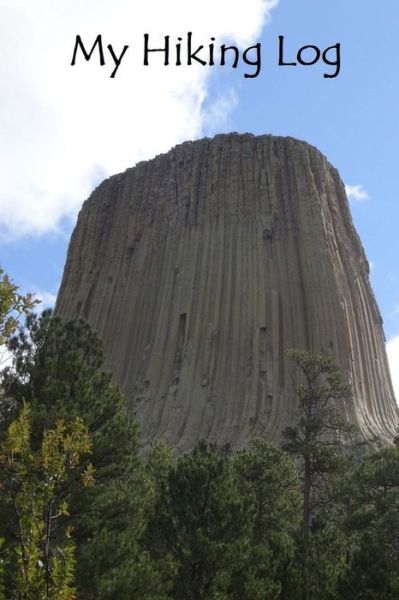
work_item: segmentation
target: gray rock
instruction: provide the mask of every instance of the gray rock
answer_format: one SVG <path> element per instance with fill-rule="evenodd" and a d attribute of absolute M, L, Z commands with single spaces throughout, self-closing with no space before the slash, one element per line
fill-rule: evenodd
<path fill-rule="evenodd" d="M 250 438 L 262 432 L 271 440 L 278 440 L 281 429 L 291 423 L 296 407 L 294 366 L 283 355 L 288 348 L 310 349 L 333 355 L 350 378 L 357 399 L 346 415 L 351 422 L 358 424 L 365 439 L 376 435 L 386 442 L 395 435 L 399 417 L 389 374 L 380 314 L 369 283 L 367 260 L 351 219 L 344 187 L 337 172 L 317 149 L 292 138 L 230 134 L 181 144 L 169 152 L 105 180 L 84 204 L 71 240 L 56 312 L 65 318 L 84 317 L 99 331 L 105 343 L 107 361 L 140 424 L 145 448 L 156 438 L 162 438 L 181 451 L 190 449 L 201 436 L 221 444 L 228 442 L 235 448 L 245 446 Z"/>

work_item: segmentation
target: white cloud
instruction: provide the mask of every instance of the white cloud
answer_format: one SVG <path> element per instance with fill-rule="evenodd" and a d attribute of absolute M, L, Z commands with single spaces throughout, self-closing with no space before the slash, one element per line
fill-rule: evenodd
<path fill-rule="evenodd" d="M 393 385 L 397 401 L 399 402 L 399 335 L 387 342 L 386 346 L 391 373 Z"/>
<path fill-rule="evenodd" d="M 35 299 L 40 301 L 39 312 L 45 308 L 53 308 L 55 305 L 57 297 L 57 294 L 44 290 L 39 290 L 37 289 L 32 292 Z"/>
<path fill-rule="evenodd" d="M 180 141 L 199 137 L 208 121 L 216 128 L 216 119 L 227 114 L 235 105 L 234 89 L 216 101 L 216 108 L 204 109 L 210 75 L 216 67 L 188 66 L 161 66 L 161 56 L 154 56 L 154 64 L 147 68 L 142 65 L 143 34 L 149 32 L 154 43 L 161 43 L 166 34 L 175 45 L 178 34 L 184 38 L 189 30 L 193 32 L 194 44 L 207 44 L 214 35 L 217 45 L 226 42 L 235 43 L 242 49 L 257 41 L 262 29 L 279 0 L 203 0 L 199 2 L 172 0 L 148 0 L 139 6 L 130 0 L 57 0 L 2 0 L 0 38 L 2 94 L 0 100 L 1 129 L 0 152 L 2 157 L 0 203 L 0 232 L 3 237 L 16 237 L 28 234 L 39 234 L 58 229 L 63 218 L 73 218 L 81 204 L 99 178 L 122 170 L 169 148 Z M 118 55 L 126 43 L 130 46 L 114 79 L 110 79 L 111 65 L 100 67 L 82 59 L 76 67 L 70 67 L 75 38 L 78 33 L 89 50 L 99 32 L 103 35 L 104 45 L 112 44 Z M 242 76 L 237 73 L 237 85 Z"/>
<path fill-rule="evenodd" d="M 345 185 L 345 188 L 348 199 L 354 200 L 356 202 L 362 202 L 369 199 L 369 197 L 368 193 L 364 189 L 362 185 Z"/>

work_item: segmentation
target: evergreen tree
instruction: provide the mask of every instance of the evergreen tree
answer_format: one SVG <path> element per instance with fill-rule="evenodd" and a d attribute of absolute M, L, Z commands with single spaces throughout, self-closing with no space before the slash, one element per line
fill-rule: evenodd
<path fill-rule="evenodd" d="M 44 430 L 54 427 L 58 418 L 68 424 L 79 416 L 88 428 L 92 442 L 92 454 L 90 458 L 96 473 L 96 483 L 94 487 L 82 490 L 79 484 L 79 468 L 69 480 L 64 490 L 65 499 L 71 506 L 69 519 L 74 528 L 76 544 L 76 574 L 79 593 L 86 599 L 119 598 L 134 598 L 130 590 L 137 582 L 135 567 L 140 564 L 138 541 L 143 525 L 143 491 L 141 467 L 138 458 L 138 439 L 136 426 L 127 413 L 126 402 L 104 369 L 104 359 L 101 344 L 96 334 L 83 321 L 65 322 L 45 311 L 40 318 L 30 314 L 26 327 L 10 340 L 9 347 L 13 354 L 13 367 L 4 370 L 2 384 L 4 393 L 17 412 L 25 399 L 31 407 L 32 447 L 37 450 L 40 446 Z M 81 471 L 88 466 L 83 462 Z"/>
<path fill-rule="evenodd" d="M 37 303 L 30 294 L 23 295 L 19 293 L 18 286 L 13 283 L 0 266 L 0 366 L 5 360 L 5 346 L 19 325 L 18 318 L 22 315 L 28 313 Z M 0 600 L 4 599 L 4 570 L 5 562 L 4 539 L 0 537 Z M 4 396 L 2 388 L 0 388 L 0 428 L 4 420 L 7 419 L 10 408 Z"/>
<path fill-rule="evenodd" d="M 97 336 L 84 321 L 64 322 L 47 310 L 39 317 L 29 314 L 26 325 L 14 337 L 18 314 L 32 308 L 32 298 L 22 296 L 0 269 L 0 338 L 11 351 L 14 363 L 1 374 L 0 425 L 0 598 L 70 600 L 77 597 L 93 600 L 265 600 L 395 600 L 399 594 L 399 447 L 387 448 L 366 457 L 357 467 L 350 456 L 356 434 L 342 416 L 353 400 L 348 382 L 333 360 L 316 353 L 292 350 L 288 354 L 300 370 L 301 382 L 297 389 L 298 407 L 295 423 L 284 432 L 286 453 L 259 439 L 235 455 L 202 441 L 191 452 L 173 461 L 171 450 L 163 443 L 155 443 L 145 466 L 138 456 L 138 429 L 128 414 L 126 402 L 105 370 L 102 346 Z M 5 589 L 2 582 L 4 567 L 7 573 Z"/>
<path fill-rule="evenodd" d="M 283 432 L 286 441 L 283 447 L 295 457 L 302 485 L 303 503 L 302 532 L 298 538 L 298 559 L 301 564 L 301 597 L 305 600 L 335 597 L 335 584 L 344 566 L 345 548 L 336 519 L 337 482 L 349 467 L 350 463 L 349 449 L 353 445 L 355 431 L 344 419 L 346 405 L 353 401 L 351 389 L 344 375 L 333 359 L 319 353 L 297 350 L 289 350 L 286 355 L 296 363 L 302 377 L 302 381 L 297 389 L 298 409 L 295 423 Z"/>
<path fill-rule="evenodd" d="M 241 545 L 249 527 L 249 514 L 237 489 L 232 464 L 227 454 L 201 440 L 191 453 L 183 456 L 170 469 L 166 480 L 160 487 L 159 499 L 149 523 L 147 534 L 147 546 L 155 559 L 168 565 L 171 575 L 171 598 L 178 600 L 206 600 L 227 598 L 226 591 L 229 581 L 229 575 L 239 556 Z"/>
<path fill-rule="evenodd" d="M 348 568 L 340 586 L 340 593 L 342 600 L 393 600 L 399 597 L 399 449 L 395 447 L 385 448 L 366 457 L 358 468 L 352 482 L 352 495 L 350 509 L 348 513 L 346 534 L 347 538 L 354 537 L 357 543 L 350 557 Z"/>
<path fill-rule="evenodd" d="M 68 504 L 60 495 L 61 486 L 67 479 L 68 473 L 78 467 L 81 457 L 90 453 L 91 445 L 87 429 L 79 417 L 68 425 L 59 419 L 54 428 L 44 432 L 40 449 L 35 452 L 31 446 L 29 407 L 24 405 L 17 419 L 11 423 L 4 437 L 0 442 L 0 482 L 3 504 L 10 507 L 14 515 L 13 539 L 8 545 L 7 552 L 11 597 L 17 600 L 71 600 L 75 599 L 74 578 L 74 545 L 70 535 L 70 529 L 64 524 L 69 510 Z M 89 485 L 93 484 L 93 469 L 89 462 L 82 475 L 82 484 Z"/>
<path fill-rule="evenodd" d="M 10 338 L 18 326 L 18 318 L 23 314 L 27 314 L 34 306 L 38 301 L 33 299 L 33 295 L 29 294 L 23 295 L 19 293 L 18 286 L 13 283 L 0 266 L 0 346 L 6 343 Z"/>
<path fill-rule="evenodd" d="M 169 572 L 169 579 L 164 588 L 170 590 L 170 597 L 176 599 L 204 599 L 275 600 L 283 596 L 284 583 L 293 555 L 293 534 L 300 518 L 301 501 L 295 467 L 285 453 L 261 440 L 256 440 L 249 449 L 232 455 L 201 440 L 192 452 L 178 459 L 175 464 L 170 462 L 170 456 L 162 445 L 156 447 L 155 454 L 150 457 L 149 466 L 156 489 L 158 499 L 149 520 L 147 535 L 147 546 L 163 572 Z"/>
<path fill-rule="evenodd" d="M 245 550 L 242 546 L 229 587 L 229 598 L 240 600 L 275 600 L 286 597 L 289 575 L 294 555 L 294 535 L 300 522 L 301 500 L 296 469 L 289 457 L 281 450 L 268 444 L 265 440 L 258 439 L 253 441 L 248 450 L 238 452 L 232 460 L 237 477 L 238 490 L 250 515 Z"/>

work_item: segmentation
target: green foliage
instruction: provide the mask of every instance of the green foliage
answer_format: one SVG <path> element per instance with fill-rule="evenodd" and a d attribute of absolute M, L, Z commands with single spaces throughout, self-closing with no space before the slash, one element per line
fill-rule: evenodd
<path fill-rule="evenodd" d="M 294 427 L 288 427 L 284 434 L 287 440 L 286 447 L 289 452 L 302 457 L 309 456 L 317 456 L 317 466 L 320 472 L 329 471 L 334 468 L 334 453 L 329 453 L 329 448 L 340 448 L 350 440 L 349 435 L 354 432 L 343 417 L 345 407 L 353 401 L 351 389 L 344 375 L 334 360 L 319 353 L 297 350 L 290 350 L 285 354 L 297 365 L 303 380 L 296 390 L 298 398 L 298 409 Z"/>
<path fill-rule="evenodd" d="M 6 342 L 14 332 L 18 326 L 18 317 L 32 309 L 36 302 L 30 293 L 24 296 L 18 293 L 18 286 L 12 283 L 8 276 L 0 266 L 0 346 Z"/>
<path fill-rule="evenodd" d="M 349 450 L 354 441 L 355 431 L 344 419 L 345 409 L 353 400 L 351 390 L 344 375 L 333 359 L 319 353 L 297 350 L 289 350 L 286 355 L 297 364 L 302 380 L 296 391 L 298 399 L 298 410 L 295 423 L 283 432 L 286 441 L 282 447 L 295 457 L 302 486 L 303 500 L 302 530 L 297 535 L 297 560 L 302 600 L 318 599 L 321 595 L 324 599 L 334 598 L 336 582 L 345 566 L 345 554 L 346 550 L 337 521 L 340 511 L 338 491 L 340 479 L 350 467 L 350 457 Z"/>
<path fill-rule="evenodd" d="M 294 535 L 300 522 L 301 498 L 298 488 L 298 476 L 293 463 L 283 451 L 268 444 L 264 440 L 259 439 L 253 441 L 249 449 L 238 453 L 233 459 L 233 463 L 237 478 L 238 492 L 243 499 L 249 516 L 246 549 L 246 555 L 240 553 L 229 585 L 229 598 L 261 600 L 275 600 L 283 595 L 286 584 L 287 570 L 292 563 L 294 552 Z"/>
<path fill-rule="evenodd" d="M 4 577 L 6 562 L 6 553 L 4 543 L 5 540 L 2 538 L 0 538 L 0 600 L 6 600 L 4 585 Z"/>
<path fill-rule="evenodd" d="M 340 589 L 343 599 L 370 600 L 378 597 L 379 600 L 393 600 L 399 597 L 399 451 L 396 446 L 378 451 L 365 458 L 358 468 L 353 478 L 351 501 L 346 520 L 347 536 L 352 535 L 358 541 L 354 546 L 349 567 L 346 574 L 342 579 Z"/>
<path fill-rule="evenodd" d="M 298 524 L 301 504 L 296 469 L 286 454 L 261 440 L 256 440 L 249 449 L 232 455 L 201 440 L 192 452 L 183 456 L 173 465 L 163 446 L 157 446 L 148 466 L 157 492 L 157 501 L 150 516 L 147 532 L 147 546 L 153 558 L 169 576 L 165 583 L 166 589 L 170 589 L 170 597 L 176 599 L 218 599 L 263 600 L 279 598 L 283 588 L 286 569 L 293 556 L 293 534 Z"/>
<path fill-rule="evenodd" d="M 319 504 L 327 501 L 328 486 L 329 478 L 343 471 L 345 467 L 344 447 L 350 448 L 355 433 L 353 428 L 344 419 L 346 405 L 353 401 L 351 390 L 344 375 L 332 358 L 326 357 L 318 353 L 295 350 L 287 351 L 287 356 L 295 362 L 302 376 L 303 381 L 297 389 L 298 403 L 297 417 L 294 426 L 288 428 L 282 433 L 286 440 L 283 446 L 285 450 L 296 457 L 303 486 L 304 500 L 304 526 L 307 531 L 310 527 L 313 513 Z"/>
<path fill-rule="evenodd" d="M 247 526 L 248 517 L 245 512 L 242 500 L 236 492 L 233 469 L 226 455 L 202 441 L 197 445 L 192 453 L 184 456 L 170 468 L 167 480 L 161 487 L 158 503 L 148 526 L 147 539 L 148 546 L 154 558 L 166 562 L 173 577 L 172 598 L 184 600 L 221 597 L 226 587 L 226 572 L 236 557 L 239 545 Z"/>
<path fill-rule="evenodd" d="M 155 497 L 161 493 L 167 484 L 167 480 L 173 464 L 172 449 L 163 442 L 158 441 L 153 444 L 147 461 L 146 470 L 147 477 Z"/>
<path fill-rule="evenodd" d="M 3 503 L 11 508 L 15 516 L 13 536 L 15 541 L 9 544 L 8 553 L 8 563 L 13 566 L 13 597 L 19 600 L 30 600 L 42 598 L 48 600 L 71 600 L 75 598 L 74 579 L 74 546 L 70 536 L 70 531 L 65 521 L 69 513 L 68 503 L 62 498 L 61 491 L 70 471 L 77 469 L 82 456 L 90 454 L 91 444 L 88 432 L 81 419 L 77 418 L 68 425 L 61 420 L 57 420 L 54 429 L 44 430 L 40 449 L 34 451 L 31 446 L 31 437 L 29 407 L 25 403 L 18 418 L 10 424 L 6 433 L 0 444 L 0 479 Z M 88 485 L 92 484 L 92 476 L 87 476 L 87 468 L 82 474 L 82 484 Z"/>
<path fill-rule="evenodd" d="M 88 428 L 92 442 L 90 461 L 95 471 L 95 487 L 82 489 L 80 482 L 82 471 L 89 475 L 87 458 L 69 479 L 63 491 L 66 502 L 71 506 L 69 519 L 76 542 L 76 570 L 79 593 L 88 599 L 114 598 L 113 588 L 118 587 L 118 598 L 133 598 L 128 591 L 131 579 L 135 577 L 133 566 L 139 553 L 137 540 L 143 525 L 145 487 L 139 483 L 143 477 L 137 455 L 138 445 L 136 424 L 128 417 L 125 400 L 104 370 L 103 350 L 97 336 L 84 321 L 64 322 L 46 310 L 40 318 L 30 314 L 26 328 L 8 343 L 14 357 L 13 367 L 6 369 L 3 375 L 3 389 L 15 412 L 26 399 L 31 406 L 32 448 L 39 449 L 44 431 L 54 427 L 58 418 L 69 424 L 79 416 Z"/>
<path fill-rule="evenodd" d="M 127 413 L 126 402 L 105 371 L 102 347 L 96 334 L 83 321 L 63 322 L 46 310 L 40 317 L 29 315 L 26 328 L 7 341 L 14 363 L 2 373 L 0 404 L 0 541 L 0 598 L 84 600 L 282 600 L 393 600 L 399 597 L 399 447 L 385 449 L 355 461 L 351 451 L 355 434 L 342 417 L 353 402 L 349 386 L 334 361 L 319 354 L 301 351 L 288 352 L 301 374 L 296 421 L 285 432 L 285 451 L 256 439 L 248 448 L 234 454 L 202 441 L 189 453 L 174 459 L 171 449 L 161 442 L 155 443 L 145 464 L 139 459 L 137 427 Z M 2 329 L 6 338 L 16 325 Z M 10 306 L 10 296 L 5 294 L 4 307 Z M 1 585 L 4 567 L 6 571 L 4 592 Z"/>

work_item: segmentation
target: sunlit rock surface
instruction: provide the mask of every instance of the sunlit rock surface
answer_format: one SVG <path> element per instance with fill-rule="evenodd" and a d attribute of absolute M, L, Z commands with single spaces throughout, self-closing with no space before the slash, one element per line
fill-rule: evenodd
<path fill-rule="evenodd" d="M 398 418 L 387 362 L 380 314 L 369 283 L 367 260 L 351 219 L 345 190 L 338 173 L 317 149 L 292 138 L 230 134 L 179 145 L 169 152 L 105 180 L 84 204 L 71 240 L 56 311 L 65 318 L 84 317 L 103 336 L 108 363 L 140 424 L 145 448 L 156 438 L 162 438 L 181 451 L 190 449 L 200 437 L 239 448 L 260 432 L 277 441 L 282 428 L 291 422 L 296 406 L 294 367 L 283 355 L 289 347 L 318 350 L 335 357 L 352 382 L 356 400 L 346 416 L 359 426 L 365 439 L 376 435 L 386 442 L 394 436 Z"/>

